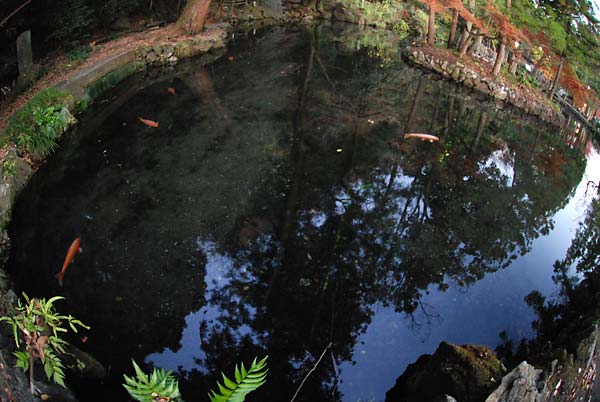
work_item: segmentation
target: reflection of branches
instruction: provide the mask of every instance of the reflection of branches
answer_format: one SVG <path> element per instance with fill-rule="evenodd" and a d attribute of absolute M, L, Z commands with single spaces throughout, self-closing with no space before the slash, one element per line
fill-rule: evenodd
<path fill-rule="evenodd" d="M 588 196 L 588 191 L 590 186 L 594 188 L 596 191 L 597 194 L 600 189 L 600 183 L 596 183 L 590 180 L 589 180 L 586 185 L 586 189 L 584 194 L 584 198 L 587 198 Z"/>
<path fill-rule="evenodd" d="M 339 372 L 334 354 L 331 351 L 331 356 L 333 369 L 334 373 L 334 383 L 332 388 L 331 397 L 332 402 L 336 401 L 335 400 L 335 392 L 337 388 L 339 381 Z"/>
<path fill-rule="evenodd" d="M 333 82 L 329 76 L 323 63 L 317 52 L 315 56 L 317 62 L 321 68 L 322 71 L 329 84 L 330 84 L 333 90 L 335 90 L 335 86 Z"/>
<path fill-rule="evenodd" d="M 312 368 L 306 375 L 297 389 L 290 402 L 293 402 L 297 396 L 304 384 L 308 378 L 316 369 L 319 364 L 323 358 L 328 349 L 332 347 L 333 343 L 329 343 L 325 348 L 319 358 L 315 364 Z"/>
<path fill-rule="evenodd" d="M 410 323 L 411 329 L 415 332 L 419 332 L 420 328 L 422 328 L 424 324 L 428 330 L 431 330 L 433 320 L 436 319 L 436 320 L 440 318 L 440 315 L 437 313 L 428 313 L 425 304 L 419 298 L 416 303 L 421 313 L 425 318 L 425 324 L 419 322 L 414 312 L 409 313 L 410 320 L 411 324 Z"/>

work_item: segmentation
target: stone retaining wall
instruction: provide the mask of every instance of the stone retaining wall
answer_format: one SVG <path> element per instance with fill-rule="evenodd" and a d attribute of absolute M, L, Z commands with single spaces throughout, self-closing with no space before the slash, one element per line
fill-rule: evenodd
<path fill-rule="evenodd" d="M 460 61 L 451 62 L 447 60 L 439 59 L 435 56 L 428 53 L 422 49 L 416 48 L 408 48 L 403 53 L 403 57 L 414 64 L 439 74 L 446 78 L 468 87 L 489 95 L 497 99 L 511 104 L 523 110 L 527 113 L 537 116 L 545 121 L 559 126 L 564 123 L 564 119 L 562 115 L 555 110 L 549 102 L 542 102 L 533 100 L 525 96 L 519 91 L 509 87 L 503 83 L 492 79 L 479 73 Z"/>

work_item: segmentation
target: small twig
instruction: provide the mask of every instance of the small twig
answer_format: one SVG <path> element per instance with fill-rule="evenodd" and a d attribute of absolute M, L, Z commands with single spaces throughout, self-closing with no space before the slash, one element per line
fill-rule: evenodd
<path fill-rule="evenodd" d="M 16 9 L 0 22 L 0 28 L 5 25 L 7 21 L 17 13 L 23 8 L 31 2 L 33 0 L 28 0 Z"/>
<path fill-rule="evenodd" d="M 300 385 L 296 391 L 290 402 L 293 402 L 299 393 L 304 384 L 308 378 L 316 369 L 319 364 L 323 358 L 328 349 L 332 347 L 332 343 L 330 342 L 325 348 L 316 363 L 313 367 L 307 374 L 302 381 Z"/>

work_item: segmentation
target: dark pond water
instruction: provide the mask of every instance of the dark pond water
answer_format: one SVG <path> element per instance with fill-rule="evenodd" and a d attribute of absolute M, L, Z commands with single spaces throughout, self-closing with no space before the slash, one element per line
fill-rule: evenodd
<path fill-rule="evenodd" d="M 598 154 L 588 146 L 585 160 L 581 138 L 528 120 L 512 110 L 500 110 L 492 103 L 393 59 L 384 46 L 364 47 L 380 39 L 337 28 L 311 29 L 280 28 L 234 40 L 226 56 L 205 67 L 193 61 L 156 77 L 142 76 L 131 78 L 88 112 L 77 130 L 64 140 L 60 149 L 34 177 L 17 204 L 10 230 L 14 243 L 9 267 L 21 287 L 34 296 L 65 295 L 63 309 L 93 326 L 84 345 L 77 337 L 73 342 L 97 356 L 110 369 L 112 377 L 103 385 L 74 381 L 83 401 L 126 400 L 120 387 L 121 373 L 131 373 L 130 358 L 178 372 L 185 400 L 202 401 L 222 370 L 229 374 L 237 362 L 269 354 L 269 380 L 253 399 L 287 401 L 328 344 L 332 345 L 296 400 L 382 400 L 404 368 L 421 354 L 433 352 L 441 340 L 497 346 L 503 329 L 513 338 L 531 337 L 534 314 L 522 298 L 534 289 L 553 296 L 552 264 L 565 253 L 591 199 L 584 195 L 587 181 L 600 179 Z M 84 251 L 68 269 L 63 289 L 54 280 L 72 240 L 80 235 Z M 405 132 L 429 132 L 441 137 L 435 144 L 402 137 Z M 158 130 L 147 127 L 137 121 L 138 116 L 160 122 Z"/>

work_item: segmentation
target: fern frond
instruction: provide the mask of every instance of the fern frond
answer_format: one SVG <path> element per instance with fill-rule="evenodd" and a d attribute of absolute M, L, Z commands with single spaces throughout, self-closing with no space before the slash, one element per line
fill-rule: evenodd
<path fill-rule="evenodd" d="M 235 382 L 222 373 L 223 380 L 223 384 L 217 382 L 218 392 L 214 390 L 210 390 L 209 397 L 211 402 L 243 402 L 247 394 L 255 390 L 265 383 L 268 370 L 266 366 L 268 355 L 258 362 L 256 357 L 247 372 L 242 362 L 239 370 L 237 365 L 235 366 L 234 375 Z"/>
<path fill-rule="evenodd" d="M 142 402 L 155 402 L 159 397 L 178 402 L 183 402 L 179 391 L 178 382 L 173 375 L 171 371 L 167 371 L 155 368 L 149 376 L 143 372 L 136 362 L 132 359 L 133 366 L 136 373 L 136 377 L 123 376 L 125 381 L 124 387 L 133 399 Z"/>

